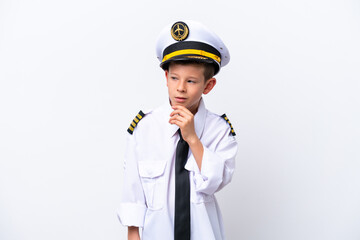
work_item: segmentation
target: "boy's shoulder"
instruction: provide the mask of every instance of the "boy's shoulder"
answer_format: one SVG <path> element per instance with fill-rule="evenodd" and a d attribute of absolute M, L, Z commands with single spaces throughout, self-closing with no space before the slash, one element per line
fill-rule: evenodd
<path fill-rule="evenodd" d="M 144 118 L 149 116 L 150 114 L 151 116 L 152 110 L 145 110 L 147 111 L 140 110 L 136 116 L 134 118 L 130 124 L 129 128 L 127 130 L 128 133 L 132 135 L 134 133 L 135 129 L 141 120 L 145 119 Z"/>
<path fill-rule="evenodd" d="M 234 129 L 228 117 L 224 112 L 224 114 L 220 114 L 214 113 L 210 111 L 207 111 L 207 117 L 210 121 L 211 122 L 218 128 L 221 126 L 223 128 L 230 129 L 230 133 L 232 136 L 236 136 L 235 130 Z"/>
<path fill-rule="evenodd" d="M 229 119 L 225 113 L 220 116 L 220 117 L 226 121 L 230 128 L 230 132 L 232 136 L 236 136 L 236 134 L 232 125 Z"/>
<path fill-rule="evenodd" d="M 138 113 L 131 122 L 127 130 L 129 134 L 133 135 L 137 128 L 141 125 L 140 129 L 141 128 L 149 128 L 154 127 L 154 124 L 159 123 L 161 119 L 162 115 L 161 114 L 161 106 L 158 107 L 154 109 L 140 110 Z"/>

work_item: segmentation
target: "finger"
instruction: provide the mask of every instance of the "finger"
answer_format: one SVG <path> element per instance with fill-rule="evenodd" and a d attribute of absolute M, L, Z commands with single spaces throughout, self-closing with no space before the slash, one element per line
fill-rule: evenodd
<path fill-rule="evenodd" d="M 177 119 L 173 119 L 169 120 L 170 125 L 171 124 L 174 124 L 178 126 L 179 126 L 180 129 L 182 129 L 184 125 L 183 126 L 183 122 L 182 122 Z"/>
<path fill-rule="evenodd" d="M 191 112 L 184 111 L 183 109 L 177 109 L 173 111 L 170 115 L 170 116 L 179 115 L 183 116 L 184 117 L 191 118 L 193 116 Z"/>
<path fill-rule="evenodd" d="M 188 121 L 186 118 L 180 115 L 175 115 L 171 117 L 170 120 L 177 120 L 181 122 L 185 122 L 184 123 Z"/>
<path fill-rule="evenodd" d="M 179 110 L 175 110 L 172 112 L 171 113 L 170 115 L 171 117 L 177 115 L 184 116 L 185 114 L 183 111 Z"/>

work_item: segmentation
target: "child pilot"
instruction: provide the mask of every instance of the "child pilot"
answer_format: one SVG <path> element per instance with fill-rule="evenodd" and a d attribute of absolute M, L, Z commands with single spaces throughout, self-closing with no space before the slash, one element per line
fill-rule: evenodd
<path fill-rule="evenodd" d="M 228 118 L 224 115 L 220 116 L 211 112 L 206 109 L 202 95 L 210 93 L 218 81 L 213 76 L 230 61 L 230 56 L 228 50 L 219 37 L 200 23 L 193 21 L 180 21 L 166 27 L 160 34 L 156 48 L 157 56 L 164 71 L 168 90 L 168 98 L 163 106 L 147 112 L 140 111 L 129 127 L 124 164 L 124 181 L 122 198 L 118 214 L 120 222 L 128 228 L 128 239 L 158 240 L 221 240 L 225 239 L 222 219 L 219 207 L 214 194 L 230 182 L 234 171 L 237 148 L 235 133 Z"/>

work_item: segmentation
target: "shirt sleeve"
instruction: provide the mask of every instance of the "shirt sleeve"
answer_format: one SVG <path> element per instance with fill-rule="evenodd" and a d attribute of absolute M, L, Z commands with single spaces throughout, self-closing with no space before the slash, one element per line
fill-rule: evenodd
<path fill-rule="evenodd" d="M 232 177 L 235 167 L 235 158 L 237 151 L 237 144 L 236 140 L 230 133 L 230 128 L 219 141 L 216 147 L 206 147 L 203 143 L 204 151 L 202 160 L 201 171 L 199 169 L 195 159 L 193 155 L 191 154 L 185 166 L 185 168 L 193 174 L 193 179 L 195 187 L 196 192 L 198 192 L 210 195 L 213 194 L 221 189 L 231 181 Z"/>
<path fill-rule="evenodd" d="M 136 153 L 137 153 L 136 148 L 137 147 L 136 143 L 135 132 L 134 135 L 128 135 L 125 153 L 124 166 L 124 175 L 123 188 L 121 200 L 120 205 L 118 211 L 118 217 L 121 224 L 125 226 L 132 226 L 143 227 L 144 223 L 144 220 L 147 209 L 145 202 L 145 198 L 140 177 L 139 175 L 138 168 Z"/>

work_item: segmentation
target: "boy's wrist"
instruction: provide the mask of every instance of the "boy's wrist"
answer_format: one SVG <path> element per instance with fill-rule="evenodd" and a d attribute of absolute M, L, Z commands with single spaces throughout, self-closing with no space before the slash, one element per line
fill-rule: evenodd
<path fill-rule="evenodd" d="M 193 138 L 191 138 L 188 142 L 189 146 L 197 164 L 200 171 L 201 171 L 202 162 L 203 152 L 204 151 L 203 146 L 199 138 L 197 136 Z"/>
<path fill-rule="evenodd" d="M 187 142 L 188 143 L 190 147 L 194 145 L 198 145 L 197 144 L 201 143 L 199 138 L 195 135 L 195 136 L 188 139 Z"/>
<path fill-rule="evenodd" d="M 138 227 L 130 226 L 128 228 L 128 240 L 140 240 L 139 229 Z"/>

